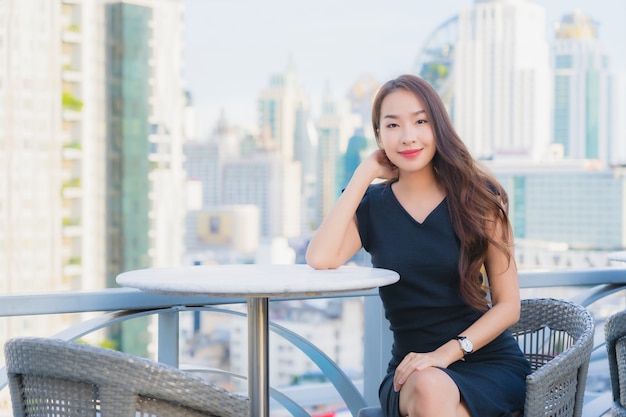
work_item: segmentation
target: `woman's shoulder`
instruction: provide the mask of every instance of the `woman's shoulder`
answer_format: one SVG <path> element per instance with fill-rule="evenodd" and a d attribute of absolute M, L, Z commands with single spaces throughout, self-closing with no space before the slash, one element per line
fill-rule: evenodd
<path fill-rule="evenodd" d="M 369 204 L 373 204 L 385 202 L 392 196 L 391 186 L 391 182 L 381 182 L 375 183 L 369 185 L 363 197 L 363 202 L 367 202 Z"/>
<path fill-rule="evenodd" d="M 386 206 L 388 203 L 390 198 L 392 198 L 391 186 L 391 182 L 377 182 L 369 185 L 365 192 L 360 205 L 362 207 L 377 207 L 381 205 Z"/>
<path fill-rule="evenodd" d="M 366 195 L 370 195 L 381 196 L 391 192 L 391 186 L 392 182 L 388 181 L 384 181 L 386 182 L 381 182 L 373 183 L 369 185 L 366 191 Z"/>

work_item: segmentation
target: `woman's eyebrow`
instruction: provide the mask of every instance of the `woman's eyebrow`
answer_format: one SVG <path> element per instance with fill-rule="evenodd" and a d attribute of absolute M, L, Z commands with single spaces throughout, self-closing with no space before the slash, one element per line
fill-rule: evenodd
<path fill-rule="evenodd" d="M 383 119 L 398 119 L 399 117 L 399 116 L 391 114 L 387 115 L 385 115 L 384 114 Z M 412 116 L 416 116 L 423 113 L 426 113 L 425 110 L 419 110 L 417 111 L 412 113 Z"/>

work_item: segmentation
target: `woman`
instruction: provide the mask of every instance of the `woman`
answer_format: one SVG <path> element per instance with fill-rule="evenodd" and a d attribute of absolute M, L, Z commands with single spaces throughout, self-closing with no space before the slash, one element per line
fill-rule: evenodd
<path fill-rule="evenodd" d="M 307 251 L 307 263 L 317 269 L 335 268 L 345 263 L 362 247 L 371 254 L 373 266 L 397 271 L 401 277 L 397 283 L 380 289 L 380 295 L 394 335 L 392 358 L 379 390 L 381 404 L 387 417 L 408 416 L 451 416 L 496 417 L 522 414 L 525 396 L 525 377 L 530 371 L 529 365 L 507 328 L 519 320 L 520 300 L 517 271 L 514 261 L 512 231 L 507 215 L 505 191 L 491 175 L 481 169 L 455 131 L 444 106 L 434 89 L 418 76 L 403 75 L 382 85 L 373 103 L 372 123 L 379 148 L 359 165 L 341 196 L 312 238 Z M 371 185 L 375 179 L 388 180 Z"/>

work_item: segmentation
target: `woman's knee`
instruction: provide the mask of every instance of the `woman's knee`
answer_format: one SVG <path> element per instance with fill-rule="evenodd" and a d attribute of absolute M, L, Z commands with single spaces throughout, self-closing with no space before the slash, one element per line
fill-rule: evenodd
<path fill-rule="evenodd" d="M 412 376 L 411 384 L 414 391 L 422 395 L 435 396 L 443 396 L 446 398 L 455 398 L 455 393 L 458 398 L 458 388 L 450 376 L 440 369 L 436 368 L 428 368 L 421 371 L 416 371 Z"/>
<path fill-rule="evenodd" d="M 440 409 L 446 405 L 455 410 L 460 401 L 460 395 L 457 387 L 453 380 L 444 372 L 437 368 L 428 368 L 424 370 L 414 372 L 408 379 L 402 389 L 400 397 L 401 408 L 407 410 L 412 409 L 424 411 L 434 407 Z"/>

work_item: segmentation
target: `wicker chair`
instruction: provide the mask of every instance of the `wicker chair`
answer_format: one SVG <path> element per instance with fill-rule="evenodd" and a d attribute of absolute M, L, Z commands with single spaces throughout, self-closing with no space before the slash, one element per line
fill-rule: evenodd
<path fill-rule="evenodd" d="M 144 416 L 239 417 L 248 415 L 248 399 L 209 384 L 196 377 L 172 367 L 142 358 L 115 351 L 62 340 L 42 338 L 16 338 L 8 341 L 5 346 L 6 367 L 14 417 L 38 416 L 81 417 L 87 416 L 118 417 Z"/>
<path fill-rule="evenodd" d="M 524 417 L 581 417 L 586 378 L 591 353 L 593 346 L 594 322 L 590 312 L 581 306 L 566 301 L 546 298 L 547 299 L 524 299 L 521 304 L 521 316 L 519 322 L 510 329 L 531 364 L 532 372 L 526 379 L 527 392 L 525 404 Z M 360 410 L 359 417 L 384 417 L 380 407 L 369 407 Z"/>
<path fill-rule="evenodd" d="M 626 417 L 626 311 L 622 311 L 615 314 L 608 319 L 605 324 L 605 337 L 608 354 L 611 386 L 613 399 L 612 408 L 612 416 Z"/>

